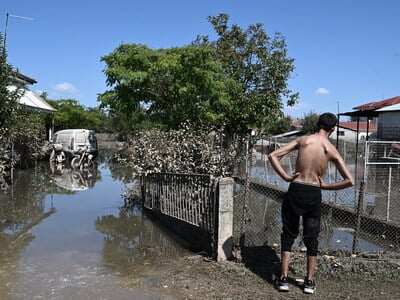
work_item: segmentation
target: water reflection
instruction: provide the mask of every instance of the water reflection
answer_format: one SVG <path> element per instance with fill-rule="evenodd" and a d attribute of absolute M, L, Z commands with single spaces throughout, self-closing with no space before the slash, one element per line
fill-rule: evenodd
<path fill-rule="evenodd" d="M 51 182 L 56 184 L 57 186 L 70 191 L 80 191 L 89 189 L 94 187 L 95 183 L 100 179 L 98 172 L 97 166 L 89 168 L 82 169 L 74 169 L 64 164 L 58 164 L 50 163 L 51 178 Z"/>
<path fill-rule="evenodd" d="M 46 175 L 40 172 L 34 172 L 16 171 L 14 177 L 14 183 L 7 182 L 7 184 L 2 185 L 2 190 L 0 194 L 0 292 L 0 298 L 3 299 L 2 295 L 8 295 L 12 286 L 9 283 L 17 280 L 19 276 L 15 266 L 20 258 L 23 250 L 34 240 L 35 236 L 32 234 L 31 229 L 56 212 L 54 207 L 45 208 L 45 196 L 49 190 L 48 179 Z"/>
<path fill-rule="evenodd" d="M 181 256 L 186 250 L 175 241 L 170 235 L 166 235 L 163 231 L 142 214 L 141 208 L 135 206 L 132 208 L 121 210 L 118 216 L 109 215 L 100 217 L 96 220 L 96 229 L 105 235 L 103 253 L 103 259 L 104 265 L 121 274 L 133 276 L 136 274 L 142 276 L 149 267 L 160 265 L 171 259 L 175 259 Z"/>
<path fill-rule="evenodd" d="M 105 297 L 112 299 L 115 293 L 121 292 L 122 287 L 116 274 L 144 276 L 145 270 L 173 258 L 182 256 L 185 250 L 143 215 L 139 207 L 124 208 L 124 191 L 136 185 L 133 172 L 113 161 L 113 151 L 102 151 L 98 158 L 98 168 L 84 172 L 76 171 L 65 166 L 52 168 L 48 162 L 38 164 L 36 168 L 29 170 L 17 170 L 14 175 L 14 184 L 6 187 L 0 194 L 0 299 L 26 299 L 30 298 L 53 299 L 95 299 Z M 126 290 L 124 295 L 129 294 L 129 298 L 135 299 L 134 291 Z"/>

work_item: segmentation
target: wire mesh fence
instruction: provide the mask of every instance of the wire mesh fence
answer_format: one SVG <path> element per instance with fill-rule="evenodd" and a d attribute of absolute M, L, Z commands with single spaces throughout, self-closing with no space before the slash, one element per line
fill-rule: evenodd
<path fill-rule="evenodd" d="M 323 251 L 334 251 L 341 250 L 353 252 L 382 252 L 400 250 L 400 158 L 395 156 L 398 150 L 395 142 L 365 142 L 355 143 L 340 141 L 336 144 L 346 163 L 356 180 L 356 186 L 338 191 L 322 191 L 323 204 L 319 248 Z M 234 206 L 234 242 L 239 246 L 271 246 L 280 244 L 281 222 L 280 211 L 283 198 L 288 186 L 274 171 L 267 158 L 268 152 L 287 143 L 289 139 L 279 140 L 267 140 L 249 141 L 253 146 L 239 168 L 235 187 Z M 341 176 L 334 165 L 330 163 L 323 179 L 326 183 L 341 180 Z M 296 152 L 284 157 L 281 161 L 282 165 L 288 173 L 293 173 L 295 168 Z M 293 247 L 300 249 L 304 247 L 300 234 Z"/>

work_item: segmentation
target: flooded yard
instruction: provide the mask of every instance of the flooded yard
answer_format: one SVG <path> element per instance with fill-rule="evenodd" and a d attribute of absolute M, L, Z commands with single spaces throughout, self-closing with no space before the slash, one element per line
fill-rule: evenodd
<path fill-rule="evenodd" d="M 287 298 L 275 290 L 272 283 L 274 266 L 279 263 L 279 253 L 268 247 L 257 249 L 259 255 L 252 256 L 244 263 L 233 261 L 218 263 L 184 248 L 182 242 L 142 214 L 140 207 L 124 208 L 125 192 L 135 186 L 134 176 L 127 168 L 111 162 L 112 152 L 103 151 L 95 169 L 83 172 L 52 166 L 46 162 L 39 164 L 35 169 L 15 171 L 13 185 L 1 184 L 0 196 L 0 300 L 27 299 L 166 299 L 282 299 Z M 322 256 L 318 265 L 318 295 L 321 299 L 344 298 L 351 295 L 352 299 L 398 299 L 399 289 L 397 284 L 399 276 L 398 257 L 392 255 L 387 258 L 383 256 L 368 258 Z M 305 269 L 304 254 L 298 253 L 293 256 L 292 274 L 298 277 Z M 352 236 L 345 230 L 338 230 L 327 242 Z M 301 289 L 294 289 L 290 293 L 291 299 L 303 298 Z M 265 202 L 264 196 L 259 202 Z"/>
<path fill-rule="evenodd" d="M 93 170 L 81 172 L 65 168 L 51 168 L 49 163 L 41 163 L 35 169 L 14 171 L 14 184 L 2 189 L 0 196 L 0 299 L 170 299 L 167 295 L 134 288 L 124 288 L 124 275 L 139 273 L 141 268 L 157 264 L 161 258 L 167 260 L 182 256 L 186 251 L 142 214 L 139 208 L 124 209 L 124 195 L 126 188 L 134 183 L 129 171 L 112 163 L 105 157 L 99 157 L 98 166 Z"/>

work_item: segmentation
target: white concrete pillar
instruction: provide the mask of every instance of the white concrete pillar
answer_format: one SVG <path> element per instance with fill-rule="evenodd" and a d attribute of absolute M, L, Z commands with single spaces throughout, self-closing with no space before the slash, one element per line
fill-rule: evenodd
<path fill-rule="evenodd" d="M 233 192 L 234 182 L 233 178 L 228 177 L 220 179 L 219 184 L 219 197 L 218 226 L 217 249 L 217 261 L 223 261 L 232 258 L 233 254 Z"/>

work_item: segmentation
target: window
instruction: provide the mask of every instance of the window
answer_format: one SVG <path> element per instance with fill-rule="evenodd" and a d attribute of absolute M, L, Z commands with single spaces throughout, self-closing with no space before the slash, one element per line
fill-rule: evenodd
<path fill-rule="evenodd" d="M 83 133 L 77 133 L 76 136 L 76 143 L 85 143 L 86 139 L 85 134 Z"/>

